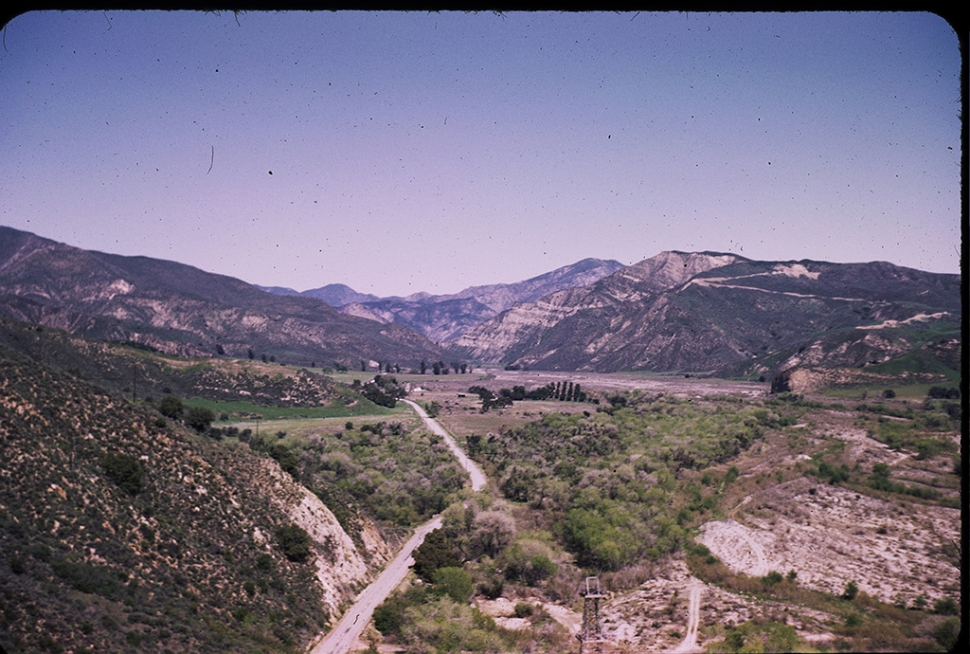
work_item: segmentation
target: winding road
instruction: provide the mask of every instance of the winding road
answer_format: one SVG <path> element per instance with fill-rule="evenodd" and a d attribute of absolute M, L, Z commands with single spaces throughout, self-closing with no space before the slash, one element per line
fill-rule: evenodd
<path fill-rule="evenodd" d="M 487 484 L 487 478 L 477 464 L 468 457 L 453 438 L 437 421 L 430 417 L 420 405 L 410 400 L 402 400 L 411 406 L 422 419 L 429 430 L 438 435 L 442 436 L 448 447 L 459 461 L 462 467 L 469 473 L 471 480 L 471 488 L 475 491 L 481 491 Z"/>
<path fill-rule="evenodd" d="M 363 590 L 335 627 L 309 650 L 310 654 L 344 654 L 351 650 L 368 624 L 374 611 L 403 580 L 413 562 L 412 553 L 423 541 L 427 534 L 441 527 L 443 522 L 440 516 L 435 516 L 432 520 L 418 527 L 393 560 L 387 565 L 378 578 Z M 415 402 L 403 400 L 415 410 L 430 431 L 442 437 L 450 449 L 470 476 L 472 490 L 479 491 L 487 485 L 487 479 L 482 471 L 461 449 L 450 434 L 435 420 L 427 415 L 423 408 Z"/>

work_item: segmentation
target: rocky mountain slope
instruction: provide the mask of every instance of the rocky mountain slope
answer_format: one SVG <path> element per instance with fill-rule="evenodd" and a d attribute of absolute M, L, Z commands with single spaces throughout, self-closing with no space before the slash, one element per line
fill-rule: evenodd
<path fill-rule="evenodd" d="M 455 294 L 439 295 L 419 293 L 403 298 L 398 297 L 382 298 L 360 294 L 343 285 L 331 285 L 300 294 L 325 300 L 344 313 L 385 323 L 396 323 L 423 334 L 438 342 L 453 342 L 466 331 L 482 323 L 519 302 L 531 302 L 556 291 L 589 285 L 623 267 L 618 261 L 588 258 L 578 262 L 518 283 L 488 285 L 469 287 Z M 283 290 L 272 290 L 282 294 Z"/>
<path fill-rule="evenodd" d="M 839 264 L 820 262 L 758 262 L 729 254 L 666 252 L 621 270 L 589 286 L 560 291 L 533 302 L 519 304 L 465 334 L 454 343 L 456 351 L 467 357 L 544 369 L 608 371 L 633 370 L 707 372 L 753 375 L 772 373 L 798 365 L 857 367 L 886 361 L 916 349 L 935 337 L 958 338 L 961 318 L 960 276 L 928 273 L 883 263 Z"/>
<path fill-rule="evenodd" d="M 371 524 L 356 541 L 343 531 L 333 513 L 315 496 L 282 472 L 275 461 L 240 448 L 229 448 L 170 423 L 149 408 L 136 405 L 0 345 L 0 447 L 4 461 L 0 484 L 0 645 L 5 651 L 204 652 L 245 651 L 298 652 L 324 628 L 327 620 L 388 556 L 388 549 Z M 294 537 L 298 527 L 309 535 L 309 541 Z"/>
<path fill-rule="evenodd" d="M 384 325 L 339 313 L 325 302 L 309 298 L 272 295 L 234 278 L 208 273 L 191 266 L 143 257 L 128 257 L 81 250 L 6 227 L 0 227 L 0 313 L 20 320 L 55 327 L 91 338 L 127 341 L 148 345 L 166 352 L 192 356 L 210 356 L 220 353 L 238 357 L 269 355 L 281 362 L 308 365 L 312 362 L 358 366 L 360 360 L 374 360 L 416 366 L 421 359 L 440 359 L 442 350 L 425 337 L 398 325 Z"/>
<path fill-rule="evenodd" d="M 147 350 L 128 343 L 113 343 L 91 340 L 60 330 L 0 317 L 0 345 L 74 375 L 109 391 L 140 400 L 151 398 L 158 399 L 169 393 L 179 396 L 232 401 L 242 399 L 260 406 L 320 406 L 335 399 L 339 393 L 330 377 L 301 369 L 297 370 L 258 360 L 254 361 L 218 358 L 182 359 Z"/>

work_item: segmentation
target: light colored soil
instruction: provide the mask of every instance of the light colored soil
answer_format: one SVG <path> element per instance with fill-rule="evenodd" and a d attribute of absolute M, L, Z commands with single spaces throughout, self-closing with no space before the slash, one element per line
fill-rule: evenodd
<path fill-rule="evenodd" d="M 699 540 L 732 570 L 754 576 L 763 576 L 773 570 L 785 574 L 794 568 L 800 585 L 825 592 L 841 593 L 852 580 L 859 589 L 887 603 L 901 597 L 910 602 L 922 594 L 931 602 L 946 596 L 959 597 L 960 570 L 938 552 L 942 539 L 960 543 L 960 510 L 951 508 L 914 504 L 901 508 L 899 504 L 867 496 L 842 487 L 815 483 L 804 477 L 772 487 L 755 495 L 749 513 L 743 514 L 742 521 L 716 521 L 704 525 Z"/>

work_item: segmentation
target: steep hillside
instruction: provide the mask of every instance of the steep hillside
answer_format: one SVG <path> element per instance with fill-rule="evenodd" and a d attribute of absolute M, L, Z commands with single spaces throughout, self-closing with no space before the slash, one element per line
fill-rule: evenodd
<path fill-rule="evenodd" d="M 341 314 L 321 300 L 273 295 L 241 281 L 172 262 L 140 257 L 128 257 L 85 251 L 5 227 L 0 227 L 0 313 L 20 320 L 56 327 L 92 338 L 133 341 L 152 346 L 166 352 L 192 356 L 211 356 L 219 352 L 238 357 L 266 354 L 289 363 L 309 364 L 314 362 L 356 365 L 362 360 L 390 361 L 414 367 L 422 359 L 440 359 L 440 349 L 426 338 L 398 325 L 384 325 Z"/>
<path fill-rule="evenodd" d="M 215 400 L 237 400 L 241 398 L 258 405 L 291 406 L 320 406 L 337 395 L 331 378 L 303 370 L 296 370 L 265 362 L 217 358 L 184 359 L 151 351 L 137 344 L 94 341 L 61 330 L 0 317 L 0 344 L 58 369 L 71 371 L 74 375 L 113 392 L 140 399 L 159 398 L 168 393 L 188 397 L 202 397 Z"/>
<path fill-rule="evenodd" d="M 381 322 L 399 324 L 421 333 L 438 342 L 453 342 L 466 332 L 519 302 L 531 302 L 556 291 L 589 285 L 623 267 L 619 262 L 589 258 L 521 282 L 470 287 L 452 295 L 434 295 L 420 293 L 403 298 L 390 298 L 344 302 L 340 309 L 344 313 Z M 305 295 L 313 293 L 317 297 L 323 297 L 315 292 L 307 291 Z"/>
<path fill-rule="evenodd" d="M 324 628 L 330 614 L 371 576 L 371 569 L 387 559 L 387 549 L 371 526 L 354 542 L 320 500 L 281 471 L 275 461 L 186 432 L 155 413 L 0 346 L 0 448 L 4 460 L 0 483 L 0 644 L 9 653 L 42 651 L 157 652 L 299 651 Z"/>
<path fill-rule="evenodd" d="M 468 357 L 545 369 L 610 371 L 637 370 L 767 374 L 802 363 L 797 355 L 809 351 L 817 354 L 811 365 L 864 365 L 885 361 L 915 349 L 927 340 L 912 336 L 912 332 L 958 333 L 961 316 L 958 276 L 927 273 L 879 262 L 868 264 L 836 264 L 821 262 L 757 262 L 726 254 L 668 252 L 619 271 L 590 286 L 551 294 L 534 303 L 522 303 L 463 335 L 455 344 L 457 351 Z"/>

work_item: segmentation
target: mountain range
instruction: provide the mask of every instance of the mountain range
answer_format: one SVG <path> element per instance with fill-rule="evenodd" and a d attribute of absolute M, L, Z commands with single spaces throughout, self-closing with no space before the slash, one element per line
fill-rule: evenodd
<path fill-rule="evenodd" d="M 361 294 L 342 284 L 333 284 L 299 294 L 324 300 L 343 313 L 386 323 L 400 324 L 442 343 L 454 342 L 467 330 L 479 325 L 519 302 L 531 302 L 556 291 L 591 284 L 623 267 L 619 261 L 589 258 L 521 282 L 468 287 L 456 294 L 440 295 L 418 293 L 405 297 L 380 298 L 370 295 Z M 292 294 L 293 290 L 270 287 L 265 290 L 280 294 Z"/>
<path fill-rule="evenodd" d="M 645 370 L 753 378 L 770 377 L 790 368 L 857 368 L 878 365 L 906 355 L 917 356 L 924 366 L 959 369 L 962 310 L 959 275 L 930 273 L 881 262 L 843 264 L 817 261 L 755 261 L 730 253 L 668 251 L 630 266 L 590 258 L 519 283 L 476 286 L 452 295 L 415 294 L 407 297 L 374 298 L 337 283 L 308 291 L 256 286 L 174 262 L 85 251 L 9 228 L 0 227 L 0 313 L 20 320 L 57 327 L 90 338 L 133 342 L 171 353 L 195 356 L 266 356 L 285 363 L 358 366 L 362 362 L 396 363 L 414 368 L 419 362 L 460 359 L 539 369 L 598 371 Z"/>
<path fill-rule="evenodd" d="M 726 375 L 759 375 L 801 365 L 859 367 L 883 362 L 916 349 L 935 339 L 959 338 L 961 319 L 960 276 L 917 271 L 883 262 L 844 264 L 810 261 L 766 262 L 750 260 L 733 254 L 666 252 L 623 269 L 590 285 L 556 292 L 535 302 L 519 304 L 462 335 L 453 346 L 469 358 L 541 369 L 608 371 L 626 370 L 681 371 Z"/>
<path fill-rule="evenodd" d="M 443 350 L 429 339 L 409 329 L 392 324 L 384 324 L 339 313 L 328 304 L 315 298 L 278 296 L 231 277 L 209 273 L 184 264 L 144 257 L 128 257 L 79 249 L 7 227 L 0 227 L 0 313 L 20 320 L 55 327 L 90 338 L 134 342 L 169 353 L 190 356 L 266 356 L 285 363 L 359 366 L 360 361 L 400 362 L 414 367 L 421 359 L 436 360 L 444 356 Z"/>

